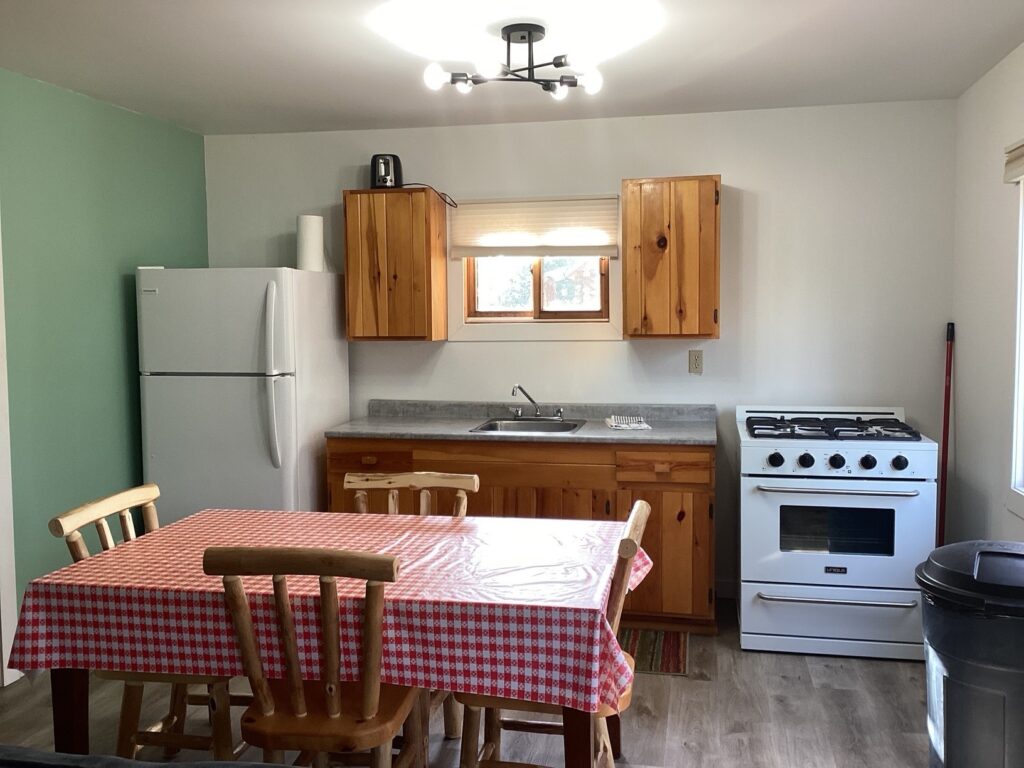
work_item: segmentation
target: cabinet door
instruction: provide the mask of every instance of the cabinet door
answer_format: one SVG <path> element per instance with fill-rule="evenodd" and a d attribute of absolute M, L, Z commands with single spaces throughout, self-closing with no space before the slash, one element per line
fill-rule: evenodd
<path fill-rule="evenodd" d="M 349 339 L 383 337 L 389 334 L 387 287 L 386 201 L 384 196 L 365 193 L 345 192 L 346 255 L 345 279 L 346 283 L 347 330 Z"/>
<path fill-rule="evenodd" d="M 374 338 L 438 339 L 446 336 L 446 272 L 445 207 L 430 190 L 349 191 L 345 193 L 346 241 L 346 282 L 348 333 L 349 339 Z"/>
<path fill-rule="evenodd" d="M 622 195 L 624 333 L 628 337 L 657 336 L 718 337 L 719 255 L 719 176 L 662 178 L 624 180 Z"/>
<path fill-rule="evenodd" d="M 627 599 L 626 611 L 636 614 L 659 614 L 708 618 L 713 617 L 713 497 L 707 493 L 674 490 L 637 488 L 617 491 L 617 516 L 624 521 L 635 501 L 642 499 L 651 504 L 651 514 L 641 544 L 654 563 L 650 573 Z"/>

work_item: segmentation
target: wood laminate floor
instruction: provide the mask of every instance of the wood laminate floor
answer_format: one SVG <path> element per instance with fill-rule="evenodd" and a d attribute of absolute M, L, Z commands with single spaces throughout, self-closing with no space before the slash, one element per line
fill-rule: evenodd
<path fill-rule="evenodd" d="M 635 683 L 632 708 L 622 718 L 623 757 L 619 766 L 663 766 L 667 768 L 924 768 L 927 764 L 924 665 L 919 663 L 745 652 L 739 649 L 734 603 L 721 604 L 722 628 L 718 637 L 690 636 L 689 678 L 640 674 Z M 49 680 L 45 673 L 0 689 L 0 742 L 52 750 Z M 120 699 L 120 685 L 93 678 L 91 698 L 92 750 L 112 754 Z M 505 733 L 502 758 L 554 766 L 563 762 L 560 737 Z M 459 742 L 443 740 L 439 712 L 431 728 L 431 768 L 458 768 Z M 150 685 L 145 697 L 144 718 L 156 719 L 166 711 L 167 688 Z M 200 732 L 207 728 L 205 711 L 192 708 L 190 729 Z M 143 749 L 140 758 L 162 760 L 160 749 Z M 181 752 L 175 761 L 201 760 L 202 753 Z M 259 761 L 259 752 L 250 749 L 245 758 Z"/>

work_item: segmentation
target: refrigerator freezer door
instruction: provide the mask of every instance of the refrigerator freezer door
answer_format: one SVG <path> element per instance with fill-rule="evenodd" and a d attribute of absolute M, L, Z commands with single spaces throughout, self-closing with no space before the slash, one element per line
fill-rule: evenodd
<path fill-rule="evenodd" d="M 271 375 L 295 372 L 292 269 L 279 268 L 211 269 L 163 269 L 139 268 L 136 274 L 139 334 L 140 372 L 197 374 L 220 373 L 242 373 Z"/>
<path fill-rule="evenodd" d="M 162 523 L 176 520 L 201 509 L 212 507 L 274 509 L 295 509 L 297 502 L 297 462 L 295 377 L 218 376 L 202 377 L 143 375 L 141 381 L 143 424 L 144 473 L 146 481 L 158 484 L 162 496 L 157 503 Z"/>

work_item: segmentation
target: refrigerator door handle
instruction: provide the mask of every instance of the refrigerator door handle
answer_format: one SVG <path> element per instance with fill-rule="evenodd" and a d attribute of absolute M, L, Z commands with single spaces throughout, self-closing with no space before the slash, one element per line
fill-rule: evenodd
<path fill-rule="evenodd" d="M 265 372 L 267 376 L 272 376 L 278 373 L 275 367 L 274 356 L 274 342 L 276 299 L 276 284 L 273 280 L 267 283 L 265 297 L 265 354 L 266 358 Z"/>
<path fill-rule="evenodd" d="M 266 378 L 266 398 L 265 403 L 267 411 L 267 417 L 269 428 L 269 439 L 270 457 L 274 468 L 281 468 L 282 464 L 281 459 L 276 410 L 275 388 L 276 378 Z"/>

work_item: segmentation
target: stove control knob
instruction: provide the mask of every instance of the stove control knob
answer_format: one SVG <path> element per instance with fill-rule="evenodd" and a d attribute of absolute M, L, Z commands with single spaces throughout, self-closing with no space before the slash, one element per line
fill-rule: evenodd
<path fill-rule="evenodd" d="M 785 462 L 783 455 L 777 451 L 770 454 L 767 459 L 768 463 L 771 467 L 777 468 L 782 466 Z"/>
<path fill-rule="evenodd" d="M 898 471 L 905 470 L 909 466 L 909 462 L 907 458 L 901 455 L 898 455 L 893 458 L 891 463 L 893 468 Z"/>
<path fill-rule="evenodd" d="M 830 456 L 829 461 L 829 465 L 834 469 L 840 469 L 844 467 L 846 463 L 845 459 L 842 455 L 837 453 Z"/>
<path fill-rule="evenodd" d="M 875 457 L 870 454 L 866 454 L 860 459 L 860 463 L 861 467 L 867 470 L 874 469 L 877 465 L 877 461 Z"/>
<path fill-rule="evenodd" d="M 815 462 L 814 458 L 811 454 L 807 453 L 802 453 L 798 458 L 798 464 L 803 468 L 809 468 L 813 466 Z"/>

